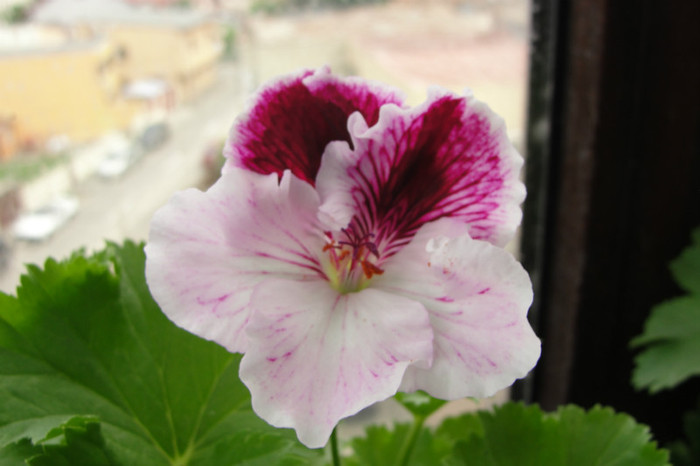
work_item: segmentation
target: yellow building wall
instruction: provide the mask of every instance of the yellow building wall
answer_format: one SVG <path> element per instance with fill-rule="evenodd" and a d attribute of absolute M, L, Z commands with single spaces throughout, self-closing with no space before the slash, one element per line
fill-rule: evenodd
<path fill-rule="evenodd" d="M 153 77 L 166 79 L 174 89 L 178 101 L 186 101 L 196 96 L 212 84 L 215 78 L 218 61 L 223 51 L 220 28 L 216 23 L 202 23 L 188 27 L 171 27 L 122 24 L 111 26 L 109 35 L 113 42 L 127 50 L 128 56 L 126 62 L 125 73 L 129 79 L 139 79 Z"/>
<path fill-rule="evenodd" d="M 127 127 L 133 115 L 133 108 L 121 99 L 120 93 L 123 79 L 114 48 L 103 42 L 58 51 L 41 53 L 33 52 L 22 54 L 0 56 L 0 116 L 15 117 L 27 135 L 40 141 L 55 135 L 65 134 L 74 141 L 84 141 L 95 137 L 108 130 Z"/>

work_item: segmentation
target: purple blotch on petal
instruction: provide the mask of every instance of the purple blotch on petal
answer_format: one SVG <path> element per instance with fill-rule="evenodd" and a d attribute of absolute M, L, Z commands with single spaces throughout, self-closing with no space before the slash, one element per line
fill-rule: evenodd
<path fill-rule="evenodd" d="M 373 241 L 381 247 L 384 258 L 391 256 L 408 242 L 422 225 L 449 216 L 470 225 L 470 236 L 502 246 L 509 240 L 520 220 L 519 206 L 524 194 L 524 188 L 517 177 L 523 160 L 508 141 L 502 121 L 485 106 L 470 97 L 460 97 L 447 92 L 433 91 L 426 103 L 413 109 L 402 109 L 388 104 L 381 108 L 379 121 L 373 126 L 367 127 L 356 117 L 351 118 L 349 125 L 353 138 L 353 146 L 344 146 L 339 143 L 329 147 L 318 181 L 322 198 L 322 212 L 336 222 L 349 222 L 349 226 L 361 234 L 375 233 Z"/>
<path fill-rule="evenodd" d="M 248 113 L 235 124 L 224 150 L 224 155 L 229 159 L 228 163 L 263 174 L 277 173 L 280 177 L 286 168 L 301 179 L 314 184 L 325 146 L 332 141 L 351 141 L 347 126 L 348 117 L 357 110 L 369 121 L 377 121 L 381 105 L 389 102 L 399 104 L 403 101 L 400 92 L 370 84 L 356 78 L 340 78 L 333 76 L 326 67 L 317 71 L 307 70 L 281 79 L 261 89 Z"/>

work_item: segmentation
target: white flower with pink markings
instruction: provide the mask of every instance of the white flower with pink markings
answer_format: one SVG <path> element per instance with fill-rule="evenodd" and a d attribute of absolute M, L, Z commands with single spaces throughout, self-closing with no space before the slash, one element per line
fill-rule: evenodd
<path fill-rule="evenodd" d="M 193 189 L 178 193 L 154 216 L 147 248 L 147 279 L 153 296 L 170 319 L 188 331 L 217 342 L 230 351 L 243 353 L 239 376 L 250 389 L 254 411 L 274 426 L 294 428 L 300 440 L 309 447 L 323 447 L 338 421 L 401 391 L 423 390 L 442 399 L 489 396 L 529 373 L 540 356 L 540 343 L 526 319 L 533 293 L 528 274 L 503 247 L 513 236 L 520 221 L 525 189 L 518 177 L 523 160 L 508 141 L 502 120 L 470 95 L 462 97 L 434 88 L 423 105 L 406 108 L 398 91 L 356 78 L 338 78 L 323 69 L 290 75 L 261 89 L 246 114 L 235 123 L 225 148 L 227 160 L 221 177 L 206 193 Z"/>

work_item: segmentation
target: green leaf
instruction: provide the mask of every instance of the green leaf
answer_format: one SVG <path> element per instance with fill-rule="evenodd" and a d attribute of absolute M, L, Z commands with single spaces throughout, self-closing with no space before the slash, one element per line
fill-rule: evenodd
<path fill-rule="evenodd" d="M 691 294 L 700 295 L 700 228 L 696 228 L 692 234 L 692 244 L 684 250 L 681 255 L 671 262 L 669 267 L 675 279 L 679 286 Z"/>
<path fill-rule="evenodd" d="M 398 402 L 411 412 L 414 416 L 426 418 L 436 411 L 446 403 L 446 401 L 435 398 L 423 391 L 417 391 L 410 393 L 397 393 L 394 397 Z"/>
<path fill-rule="evenodd" d="M 451 464 L 497 465 L 514 464 L 521 466 L 539 466 L 563 464 L 561 460 L 564 456 L 564 447 L 558 438 L 556 420 L 546 415 L 536 406 L 527 406 L 515 403 L 508 403 L 495 408 L 493 412 L 482 411 L 447 420 L 438 428 L 437 434 L 448 438 L 455 443 L 455 449 Z"/>
<path fill-rule="evenodd" d="M 68 419 L 56 427 L 48 427 L 53 423 L 46 420 L 31 427 L 26 436 L 0 450 L 0 465 L 23 465 L 28 464 L 33 466 L 54 465 L 74 465 L 81 464 L 95 466 L 107 466 L 115 464 L 110 454 L 105 447 L 105 443 L 100 430 L 100 425 L 96 418 L 75 416 Z M 39 428 L 39 424 L 43 424 L 44 428 Z"/>
<path fill-rule="evenodd" d="M 630 342 L 631 347 L 647 346 L 635 359 L 635 367 L 632 378 L 632 384 L 638 389 L 647 389 L 653 393 L 665 389 L 675 387 L 689 378 L 700 374 L 700 304 L 700 228 L 693 231 L 693 244 L 684 250 L 681 255 L 670 264 L 670 269 L 679 285 L 691 294 L 661 303 L 653 308 L 642 333 Z"/>
<path fill-rule="evenodd" d="M 0 448 L 0 466 L 26 466 L 25 459 L 31 458 L 36 452 L 35 447 L 30 440 L 25 438 L 17 442 L 8 444 L 2 448 Z"/>
<path fill-rule="evenodd" d="M 567 464 L 574 465 L 607 464 L 645 466 L 664 465 L 668 464 L 668 451 L 657 448 L 656 443 L 651 441 L 651 437 L 648 427 L 638 423 L 629 415 L 614 412 L 611 408 L 595 407 L 587 412 L 576 406 L 566 406 L 557 412 L 559 432 L 566 446 L 567 456 Z"/>
<path fill-rule="evenodd" d="M 646 349 L 636 356 L 632 382 L 637 389 L 648 388 L 652 393 L 665 389 L 674 387 L 691 377 L 700 374 L 700 304 L 700 296 L 687 296 L 665 302 L 655 307 L 646 322 L 643 334 L 631 341 L 631 346 L 636 347 L 647 345 Z"/>
<path fill-rule="evenodd" d="M 686 438 L 685 441 L 679 441 L 672 444 L 669 448 L 671 452 L 672 464 L 676 466 L 695 466 L 700 464 L 700 406 L 693 411 L 687 412 L 684 417 L 684 429 Z"/>
<path fill-rule="evenodd" d="M 353 439 L 350 445 L 354 453 L 352 457 L 347 458 L 342 462 L 346 466 L 387 466 L 396 464 L 397 456 L 410 433 L 411 425 L 402 423 L 395 425 L 392 431 L 383 426 L 371 426 L 366 429 L 365 436 Z M 434 437 L 433 433 L 428 429 L 423 429 L 417 438 L 411 459 L 411 465 L 430 466 L 438 464 L 450 454 L 451 443 L 444 439 Z"/>
<path fill-rule="evenodd" d="M 497 466 L 588 466 L 592 465 L 641 466 L 664 466 L 668 464 L 668 451 L 658 448 L 651 438 L 647 427 L 637 423 L 628 415 L 615 413 L 612 409 L 595 407 L 588 411 L 575 406 L 562 407 L 555 413 L 544 413 L 539 407 L 510 402 L 488 411 L 481 411 L 447 419 L 434 431 L 428 428 L 423 429 L 418 437 L 410 465 L 427 466 L 442 465 Z M 392 430 L 377 426 L 368 427 L 365 437 L 353 439 L 350 445 L 355 454 L 343 463 L 350 466 L 388 466 L 396 464 L 398 453 L 409 435 L 410 424 L 396 424 Z"/>
<path fill-rule="evenodd" d="M 630 416 L 614 413 L 611 409 L 596 407 L 587 412 L 576 406 L 564 407 L 552 414 L 543 413 L 539 408 L 515 403 L 508 403 L 489 412 L 483 411 L 447 421 L 438 428 L 437 434 L 457 441 L 452 456 L 446 463 L 481 466 L 502 465 L 575 466 L 603 465 L 658 466 L 668 465 L 668 452 L 657 448 L 650 438 L 648 428 L 635 422 Z"/>
<path fill-rule="evenodd" d="M 92 415 L 99 419 L 106 449 L 118 465 L 164 465 L 293 464 L 297 461 L 315 462 L 321 455 L 300 445 L 291 431 L 274 429 L 257 418 L 251 409 L 249 394 L 238 378 L 239 355 L 233 355 L 214 343 L 200 339 L 176 327 L 162 313 L 150 296 L 144 277 L 144 256 L 142 246 L 127 242 L 123 247 L 109 245 L 106 250 L 89 257 L 79 253 L 60 263 L 49 259 L 43 269 L 30 265 L 16 297 L 0 294 L 0 400 L 0 448 L 15 445 L 7 450 L 8 457 L 22 450 L 21 438 L 36 439 L 37 432 L 60 426 L 73 416 Z"/>

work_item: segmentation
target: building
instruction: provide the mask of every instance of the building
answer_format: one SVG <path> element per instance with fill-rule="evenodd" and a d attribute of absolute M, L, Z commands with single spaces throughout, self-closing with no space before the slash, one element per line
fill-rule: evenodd
<path fill-rule="evenodd" d="M 108 38 L 127 55 L 125 74 L 128 81 L 161 79 L 173 90 L 176 101 L 186 101 L 198 95 L 215 81 L 217 66 L 223 50 L 220 25 L 204 12 L 182 8 L 155 8 L 149 5 L 137 6 L 117 0 L 53 0 L 38 6 L 33 17 L 34 21 L 43 25 L 68 31 L 72 34 L 83 34 L 86 30 Z"/>
<path fill-rule="evenodd" d="M 31 23 L 22 26 L 4 27 L 0 30 L 0 158 L 6 159 L 19 150 L 41 147 L 54 136 L 66 137 L 76 142 L 92 139 L 110 130 L 131 128 L 133 124 L 149 120 L 149 115 L 162 115 L 176 105 L 194 98 L 214 83 L 223 48 L 219 24 L 203 12 L 180 8 L 156 9 L 150 6 L 136 6 L 116 0 L 46 0 L 35 5 Z"/>
<path fill-rule="evenodd" d="M 126 80 L 124 51 L 105 38 L 97 36 L 78 40 L 68 40 L 60 34 L 32 26 L 20 26 L 13 28 L 4 28 L 0 37 L 0 143 L 2 158 L 8 158 L 17 150 L 38 148 L 51 138 L 58 136 L 67 137 L 75 142 L 91 139 L 110 129 L 127 127 L 135 112 L 135 107 L 122 97 L 121 90 Z"/>

